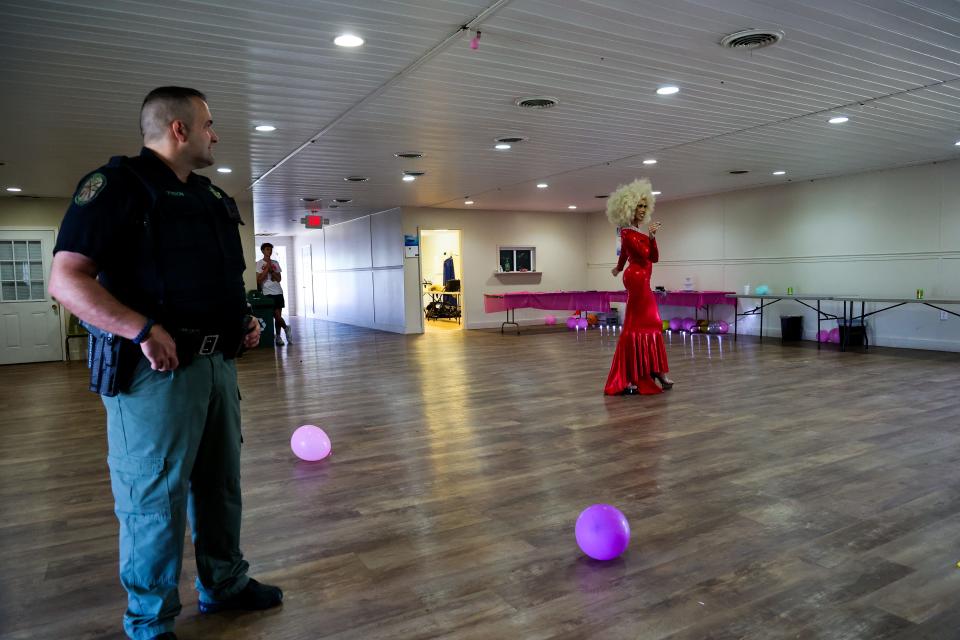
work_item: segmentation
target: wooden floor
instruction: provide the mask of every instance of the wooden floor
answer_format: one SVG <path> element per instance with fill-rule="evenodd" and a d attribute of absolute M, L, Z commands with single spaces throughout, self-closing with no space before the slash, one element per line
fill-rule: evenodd
<path fill-rule="evenodd" d="M 604 397 L 601 392 L 615 340 L 593 331 L 527 330 L 519 336 L 490 331 L 453 331 L 406 337 L 331 324 L 298 322 L 293 346 L 259 350 L 240 362 L 244 415 L 244 548 L 255 576 L 286 589 L 284 607 L 267 613 L 198 617 L 191 550 L 180 587 L 185 607 L 176 631 L 184 639 L 585 639 L 947 639 L 960 637 L 960 401 L 960 355 L 875 349 L 866 354 L 750 340 L 674 339 L 668 348 L 676 388 L 657 397 Z M 116 530 L 105 460 L 104 414 L 98 398 L 86 391 L 83 363 L 1 367 L 0 380 L 0 638 L 118 638 L 125 597 L 116 577 Z M 585 559 L 574 544 L 573 525 L 580 510 L 595 502 L 611 502 L 627 514 L 633 530 L 632 545 L 618 561 L 599 563 Z M 305 423 L 321 424 L 333 439 L 333 458 L 314 464 L 295 461 L 287 445 L 293 428 Z"/>

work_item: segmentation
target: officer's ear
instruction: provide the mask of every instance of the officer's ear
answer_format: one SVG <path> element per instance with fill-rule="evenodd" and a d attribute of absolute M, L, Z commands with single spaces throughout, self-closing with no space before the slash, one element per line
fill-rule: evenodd
<path fill-rule="evenodd" d="M 176 140 L 181 143 L 185 143 L 187 141 L 189 133 L 189 128 L 187 124 L 181 120 L 173 120 L 170 126 Z"/>

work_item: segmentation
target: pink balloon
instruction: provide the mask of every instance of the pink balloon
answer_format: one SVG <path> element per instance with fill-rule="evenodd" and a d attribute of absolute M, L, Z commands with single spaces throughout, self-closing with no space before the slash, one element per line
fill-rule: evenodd
<path fill-rule="evenodd" d="M 291 447 L 296 456 L 302 460 L 311 461 L 318 461 L 323 459 L 328 456 L 331 451 L 331 443 L 329 438 L 325 432 L 317 426 L 311 425 L 303 425 L 294 432 L 291 438 Z"/>
<path fill-rule="evenodd" d="M 723 321 L 718 321 L 718 327 L 719 333 L 724 334 L 728 332 L 729 330 L 729 325 L 727 322 Z"/>
<path fill-rule="evenodd" d="M 829 331 L 828 338 L 830 342 L 839 344 L 840 340 L 840 333 L 838 328 L 834 328 Z"/>
<path fill-rule="evenodd" d="M 682 329 L 683 324 L 683 320 L 678 317 L 674 317 L 669 322 L 669 327 L 671 331 L 678 331 Z"/>
<path fill-rule="evenodd" d="M 557 321 L 556 317 L 552 315 L 547 315 L 544 319 L 544 323 L 547 325 L 555 325 Z"/>
<path fill-rule="evenodd" d="M 578 545 L 585 554 L 594 559 L 603 561 L 614 559 L 624 552 L 629 544 L 630 538 L 630 529 L 629 524 L 624 514 L 614 507 L 607 504 L 596 504 L 587 508 L 579 515 L 575 527 L 575 535 Z"/>
<path fill-rule="evenodd" d="M 817 334 L 817 341 L 823 343 L 828 342 L 830 338 L 830 332 L 827 330 L 820 330 Z"/>

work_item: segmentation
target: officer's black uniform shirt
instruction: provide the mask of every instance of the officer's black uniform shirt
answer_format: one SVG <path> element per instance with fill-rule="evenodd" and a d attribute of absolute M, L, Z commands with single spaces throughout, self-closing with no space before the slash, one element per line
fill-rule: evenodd
<path fill-rule="evenodd" d="M 234 202 L 206 178 L 192 173 L 185 183 L 151 150 L 144 148 L 136 158 L 117 158 L 83 178 L 62 223 L 54 252 L 66 250 L 90 257 L 99 269 L 99 281 L 121 302 L 171 328 L 215 329 L 232 330 L 240 326 L 246 310 L 243 276 L 245 265 L 238 227 L 242 222 Z"/>

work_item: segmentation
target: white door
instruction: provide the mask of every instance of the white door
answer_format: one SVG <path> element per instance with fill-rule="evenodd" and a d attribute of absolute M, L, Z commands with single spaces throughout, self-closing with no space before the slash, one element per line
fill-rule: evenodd
<path fill-rule="evenodd" d="M 302 278 L 300 289 L 301 289 L 304 313 L 305 317 L 315 317 L 314 303 L 313 298 L 313 273 L 311 245 L 307 244 L 306 246 L 301 247 L 301 258 L 299 274 Z"/>
<path fill-rule="evenodd" d="M 0 364 L 12 364 L 63 360 L 63 345 L 59 307 L 49 296 L 47 288 L 54 244 L 54 230 L 20 230 L 0 229 Z"/>

